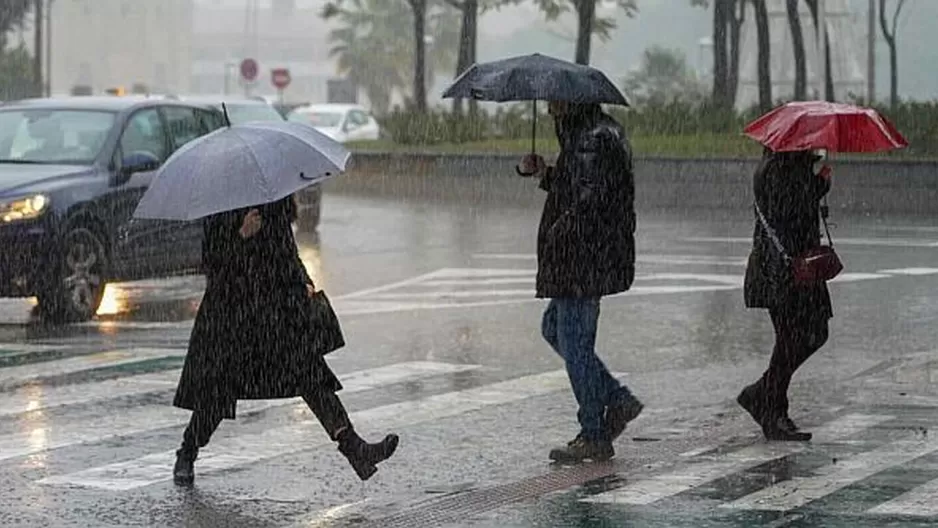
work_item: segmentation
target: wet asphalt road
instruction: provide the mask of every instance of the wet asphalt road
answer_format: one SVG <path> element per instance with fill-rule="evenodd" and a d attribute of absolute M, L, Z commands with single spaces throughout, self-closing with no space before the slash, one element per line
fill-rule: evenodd
<path fill-rule="evenodd" d="M 336 304 L 349 345 L 329 358 L 347 386 L 342 396 L 361 434 L 372 439 L 394 430 L 402 436 L 401 450 L 367 484 L 360 483 L 302 404 L 289 400 L 242 403 L 237 421 L 224 423 L 198 462 L 195 489 L 176 489 L 168 478 L 187 414 L 169 406 L 203 283 L 200 276 L 111 285 L 97 321 L 52 329 L 31 321 L 28 301 L 0 300 L 0 526 L 207 526 L 432 526 L 565 527 L 932 526 L 938 522 L 938 357 L 934 354 L 938 323 L 938 230 L 929 219 L 836 218 L 835 241 L 849 269 L 832 287 L 835 307 L 831 342 L 800 371 L 792 390 L 792 416 L 817 437 L 810 445 L 767 445 L 733 401 L 740 388 L 762 373 L 773 341 L 767 314 L 742 307 L 741 284 L 751 225 L 749 215 L 641 213 L 638 237 L 639 269 L 633 292 L 604 300 L 598 347 L 608 363 L 646 404 L 646 410 L 617 444 L 614 462 L 559 468 L 546 464 L 547 450 L 570 439 L 576 431 L 574 402 L 560 361 L 538 337 L 543 302 L 533 299 L 535 210 L 409 203 L 327 195 L 320 236 L 299 235 L 304 262 Z"/>

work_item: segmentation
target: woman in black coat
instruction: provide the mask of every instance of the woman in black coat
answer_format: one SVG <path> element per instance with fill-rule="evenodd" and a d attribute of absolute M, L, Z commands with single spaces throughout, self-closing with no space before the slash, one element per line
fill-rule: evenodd
<path fill-rule="evenodd" d="M 776 333 L 776 341 L 768 368 L 759 380 L 742 391 L 737 400 L 760 425 L 768 440 L 809 441 L 811 434 L 800 431 L 788 415 L 788 390 L 793 374 L 810 356 L 824 345 L 828 338 L 828 323 L 833 314 L 830 296 L 826 284 L 822 282 L 807 286 L 795 284 L 791 272 L 764 227 L 757 211 L 752 251 L 749 258 L 744 285 L 745 303 L 748 308 L 768 309 Z M 754 176 L 755 203 L 788 255 L 793 258 L 820 245 L 820 202 L 830 189 L 830 180 L 824 175 L 814 174 L 813 165 L 822 158 L 809 151 L 778 153 L 767 150 Z"/>
<path fill-rule="evenodd" d="M 296 216 L 296 206 L 291 196 L 272 204 L 218 214 L 204 219 L 203 263 L 207 285 L 195 322 L 174 405 L 193 411 L 174 467 L 174 480 L 181 485 L 194 481 L 193 466 L 200 448 L 205 446 L 223 419 L 234 419 L 237 400 L 302 397 L 362 480 L 368 479 L 376 470 L 375 464 L 391 457 L 399 441 L 395 434 L 376 444 L 365 443 L 355 432 L 348 415 L 336 393 L 343 387 L 322 356 L 330 351 L 319 346 L 317 323 L 311 319 L 311 298 L 316 290 L 299 257 L 291 226 Z"/>

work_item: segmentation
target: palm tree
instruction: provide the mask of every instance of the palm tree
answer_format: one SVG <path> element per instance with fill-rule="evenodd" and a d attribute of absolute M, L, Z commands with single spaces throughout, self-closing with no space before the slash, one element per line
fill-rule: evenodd
<path fill-rule="evenodd" d="M 414 90 L 411 81 L 414 70 L 413 12 L 406 0 L 347 0 L 328 4 L 323 12 L 323 17 L 338 22 L 338 27 L 330 32 L 329 38 L 334 46 L 330 52 L 338 61 L 339 72 L 364 90 L 376 114 L 388 112 L 394 92 L 407 93 Z M 451 68 L 454 62 L 459 38 L 459 16 L 451 9 L 434 8 L 427 18 L 427 35 L 432 42 L 424 76 L 430 80 L 438 68 Z"/>

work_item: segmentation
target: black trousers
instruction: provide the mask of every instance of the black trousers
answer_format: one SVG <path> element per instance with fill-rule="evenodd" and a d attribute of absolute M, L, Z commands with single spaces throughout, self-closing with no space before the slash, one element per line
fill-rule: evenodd
<path fill-rule="evenodd" d="M 788 416 L 788 391 L 794 372 L 828 341 L 829 333 L 829 317 L 826 313 L 817 311 L 805 306 L 785 306 L 783 307 L 770 309 L 770 316 L 775 330 L 776 340 L 771 358 L 767 369 L 760 380 L 764 390 L 768 410 L 778 416 Z"/>
<path fill-rule="evenodd" d="M 338 441 L 339 433 L 345 430 L 352 430 L 352 425 L 347 412 L 338 396 L 335 392 L 323 390 L 304 395 L 303 399 L 333 441 Z M 183 442 L 178 454 L 191 460 L 195 460 L 199 449 L 207 445 L 212 435 L 221 423 L 223 419 L 219 413 L 213 413 L 209 411 L 194 411 L 191 416 L 190 421 L 183 435 Z"/>

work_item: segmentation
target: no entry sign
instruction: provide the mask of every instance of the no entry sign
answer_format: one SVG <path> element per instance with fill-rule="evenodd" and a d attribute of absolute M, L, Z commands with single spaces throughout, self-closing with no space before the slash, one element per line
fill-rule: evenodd
<path fill-rule="evenodd" d="M 286 88 L 291 82 L 291 78 L 289 70 L 285 68 L 277 68 L 271 70 L 271 79 L 272 83 L 277 89 L 282 90 Z"/>
<path fill-rule="evenodd" d="M 240 72 L 242 79 L 248 82 L 252 82 L 257 79 L 258 71 L 258 65 L 257 61 L 251 58 L 246 58 L 241 61 L 240 66 Z"/>

